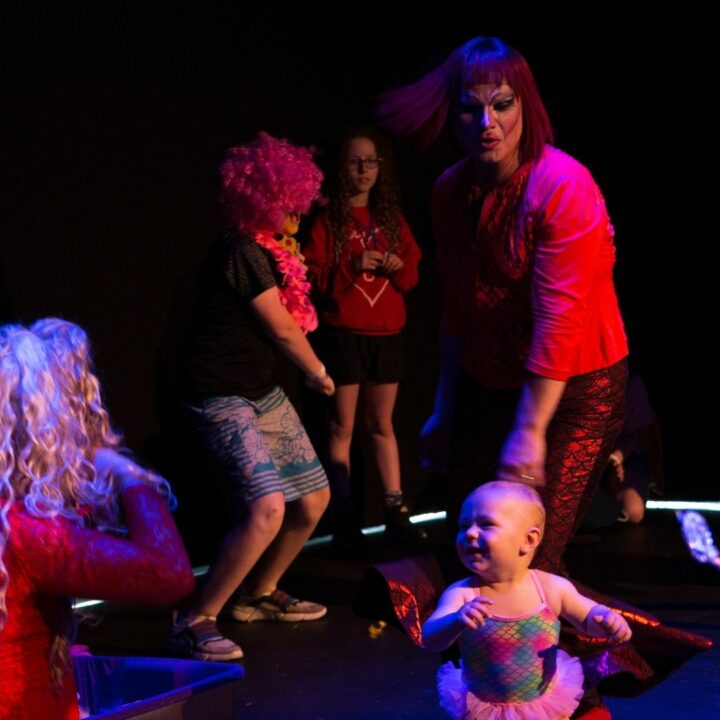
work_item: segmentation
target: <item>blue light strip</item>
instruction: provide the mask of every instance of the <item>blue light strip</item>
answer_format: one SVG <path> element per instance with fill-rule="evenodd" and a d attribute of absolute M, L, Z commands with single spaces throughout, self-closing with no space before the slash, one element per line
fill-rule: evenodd
<path fill-rule="evenodd" d="M 649 510 L 669 510 L 673 511 L 680 510 L 692 510 L 700 512 L 720 512 L 720 502 L 686 501 L 668 501 L 648 500 L 645 507 Z"/>
<path fill-rule="evenodd" d="M 446 511 L 440 511 L 438 512 L 432 512 L 416 515 L 411 517 L 410 519 L 413 524 L 423 524 L 447 519 L 446 518 Z"/>
<path fill-rule="evenodd" d="M 646 504 L 647 510 L 666 510 L 670 511 L 683 510 L 694 510 L 700 512 L 720 512 L 720 502 L 684 501 L 669 501 L 649 500 Z M 410 519 L 413 524 L 423 524 L 446 520 L 446 512 L 441 511 L 437 512 L 427 513 L 412 516 Z M 310 539 L 304 544 L 307 548 L 324 546 L 331 542 L 332 535 L 325 535 Z M 72 606 L 75 610 L 104 604 L 102 600 L 79 600 Z M 385 525 L 377 525 L 361 529 L 364 535 L 370 536 L 382 533 L 385 529 Z M 200 577 L 207 573 L 209 566 L 205 565 L 193 568 L 193 576 Z"/>
<path fill-rule="evenodd" d="M 446 514 L 444 510 L 439 512 L 427 513 L 411 516 L 410 521 L 414 524 L 424 524 L 446 519 Z M 330 543 L 332 539 L 332 535 L 326 535 L 313 538 L 309 540 L 305 543 L 305 547 L 316 547 L 325 545 Z M 362 533 L 367 536 L 377 535 L 385 531 L 385 525 L 377 525 L 364 528 L 362 528 Z"/>
<path fill-rule="evenodd" d="M 101 605 L 105 602 L 101 600 L 79 600 L 73 603 L 73 610 L 100 605 Z"/>

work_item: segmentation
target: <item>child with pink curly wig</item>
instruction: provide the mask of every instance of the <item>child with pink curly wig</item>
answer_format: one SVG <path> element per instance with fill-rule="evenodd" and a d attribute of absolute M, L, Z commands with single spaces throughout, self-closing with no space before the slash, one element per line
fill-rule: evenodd
<path fill-rule="evenodd" d="M 318 199 L 323 175 L 312 159 L 312 151 L 272 137 L 261 132 L 256 143 L 230 148 L 220 168 L 221 183 L 220 204 L 228 223 L 238 232 L 250 234 L 257 243 L 271 254 L 283 278 L 278 290 L 281 302 L 306 334 L 317 327 L 317 315 L 308 295 L 310 287 L 306 279 L 306 270 L 294 238 L 299 226 L 300 215 L 308 212 L 314 200 Z"/>
<path fill-rule="evenodd" d="M 239 645 L 219 633 L 215 621 L 224 607 L 227 616 L 242 623 L 260 620 L 298 621 L 319 619 L 328 610 L 321 604 L 296 599 L 278 588 L 279 580 L 311 534 L 330 500 L 327 479 L 296 413 L 275 378 L 277 347 L 304 373 L 308 386 L 328 396 L 334 392 L 334 384 L 304 335 L 318 325 L 315 310 L 308 297 L 306 269 L 294 238 L 301 217 L 318 197 L 322 174 L 312 161 L 312 151 L 262 133 L 256 141 L 229 150 L 220 168 L 221 189 L 219 199 L 228 229 L 212 247 L 200 271 L 193 320 L 182 350 L 181 387 L 196 431 L 222 468 L 225 495 L 237 515 L 237 524 L 224 541 L 210 569 L 206 583 L 190 610 L 176 619 L 170 642 L 175 652 L 204 660 L 232 660 L 243 656 Z"/>

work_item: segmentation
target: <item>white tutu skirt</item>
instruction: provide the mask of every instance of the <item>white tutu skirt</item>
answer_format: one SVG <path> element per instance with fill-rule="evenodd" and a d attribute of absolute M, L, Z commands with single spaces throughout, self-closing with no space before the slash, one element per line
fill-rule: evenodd
<path fill-rule="evenodd" d="M 544 694 L 534 700 L 523 702 L 498 703 L 483 701 L 467 688 L 462 677 L 462 671 L 449 662 L 441 666 L 438 671 L 437 681 L 441 707 L 455 720 L 556 720 L 570 716 L 577 707 L 583 695 L 583 671 L 579 660 L 558 649 L 557 656 L 556 673 Z"/>

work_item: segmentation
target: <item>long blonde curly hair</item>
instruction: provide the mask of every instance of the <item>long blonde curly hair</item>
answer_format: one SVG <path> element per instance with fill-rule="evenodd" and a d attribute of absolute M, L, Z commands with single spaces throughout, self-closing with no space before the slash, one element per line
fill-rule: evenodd
<path fill-rule="evenodd" d="M 80 428 L 79 443 L 86 443 L 89 457 L 99 448 L 111 448 L 127 454 L 127 450 L 122 447 L 122 435 L 112 428 L 109 413 L 103 402 L 100 383 L 94 370 L 92 347 L 86 331 L 75 323 L 56 317 L 48 317 L 36 321 L 30 328 L 31 332 L 42 340 L 48 352 L 48 360 L 52 373 L 68 402 L 69 408 Z M 145 470 L 144 479 L 152 484 L 167 499 L 171 509 L 175 509 L 176 501 L 166 480 L 155 473 Z M 111 499 L 116 504 L 106 519 L 112 528 L 117 522 L 119 513 L 117 505 L 118 495 L 109 476 L 102 479 L 110 484 Z M 102 496 L 99 504 L 86 497 L 82 504 L 86 507 L 94 507 L 96 513 L 100 513 L 100 505 L 105 504 L 106 487 L 96 484 L 93 489 L 99 491 Z M 103 521 L 99 514 L 92 518 L 94 526 L 103 527 Z M 105 506 L 110 509 L 111 502 Z"/>
<path fill-rule="evenodd" d="M 16 324 L 0 328 L 0 633 L 7 620 L 6 593 L 10 580 L 3 558 L 10 535 L 9 512 L 13 505 L 22 501 L 26 512 L 40 518 L 64 517 L 74 522 L 105 530 L 120 530 L 120 503 L 116 479 L 110 474 L 97 473 L 92 461 L 94 452 L 101 448 L 119 449 L 121 437 L 111 429 L 109 416 L 102 402 L 99 383 L 92 369 L 88 337 L 79 326 L 54 318 L 36 322 L 31 331 Z M 50 656 L 52 681 L 60 682 L 69 662 L 69 648 L 72 635 L 72 614 L 69 600 L 66 611 L 57 619 Z M 148 471 L 144 476 L 173 505 L 174 501 L 168 482 Z"/>
<path fill-rule="evenodd" d="M 69 321 L 54 317 L 37 320 L 29 329 L 42 340 L 49 350 L 49 358 L 56 381 L 60 384 L 83 431 L 87 435 L 92 449 L 103 447 L 117 448 L 121 445 L 122 437 L 112 429 L 108 413 L 103 403 L 100 390 L 100 383 L 93 370 L 92 352 L 88 335 L 82 327 Z"/>

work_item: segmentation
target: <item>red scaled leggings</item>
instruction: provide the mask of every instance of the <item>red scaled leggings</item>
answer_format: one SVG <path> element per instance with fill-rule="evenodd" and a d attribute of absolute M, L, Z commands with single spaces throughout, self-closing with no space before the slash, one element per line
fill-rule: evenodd
<path fill-rule="evenodd" d="M 564 570 L 562 559 L 566 547 L 576 531 L 591 502 L 624 419 L 627 364 L 625 360 L 609 367 L 570 379 L 547 432 L 546 486 L 539 490 L 546 508 L 545 535 L 533 565 L 545 571 L 563 574 Z M 475 487 L 494 478 L 501 447 L 513 424 L 519 393 L 515 391 L 495 390 L 480 387 L 465 375 L 459 381 L 448 476 L 448 523 L 454 538 L 459 509 L 464 499 Z"/>

